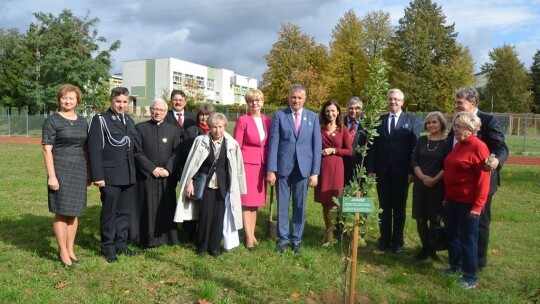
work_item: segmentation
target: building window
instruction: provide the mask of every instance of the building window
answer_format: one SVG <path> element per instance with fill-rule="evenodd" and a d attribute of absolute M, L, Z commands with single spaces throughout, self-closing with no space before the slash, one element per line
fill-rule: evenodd
<path fill-rule="evenodd" d="M 181 84 L 182 82 L 182 73 L 173 71 L 173 84 Z"/>
<path fill-rule="evenodd" d="M 212 79 L 208 79 L 207 82 L 207 89 L 213 91 L 214 91 L 214 80 Z"/>
<path fill-rule="evenodd" d="M 234 94 L 236 95 L 240 95 L 240 87 L 238 86 L 234 86 Z"/>
<path fill-rule="evenodd" d="M 197 81 L 199 88 L 200 89 L 204 89 L 205 85 L 205 82 L 203 77 L 197 76 Z"/>
<path fill-rule="evenodd" d="M 194 81 L 194 76 L 192 75 L 186 74 L 185 77 L 185 84 L 188 85 L 193 83 Z"/>

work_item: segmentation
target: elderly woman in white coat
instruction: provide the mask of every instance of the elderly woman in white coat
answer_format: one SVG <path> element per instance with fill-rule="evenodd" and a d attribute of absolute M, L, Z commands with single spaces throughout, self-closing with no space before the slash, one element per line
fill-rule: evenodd
<path fill-rule="evenodd" d="M 246 185 L 244 167 L 241 151 L 237 141 L 225 131 L 227 120 L 224 114 L 213 112 L 207 121 L 211 131 L 207 134 L 196 137 L 187 159 L 180 181 L 180 193 L 174 219 L 176 223 L 195 219 L 199 219 L 198 234 L 197 254 L 202 256 L 208 253 L 213 256 L 220 255 L 221 236 L 224 235 L 224 249 L 229 250 L 239 245 L 238 230 L 243 227 L 242 217 L 241 194 L 246 194 Z M 190 198 L 194 195 L 193 179 L 199 172 L 208 174 L 201 201 L 196 201 Z"/>

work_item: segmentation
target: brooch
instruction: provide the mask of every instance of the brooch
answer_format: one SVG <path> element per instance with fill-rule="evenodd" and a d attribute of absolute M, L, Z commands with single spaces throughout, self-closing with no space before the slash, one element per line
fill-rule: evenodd
<path fill-rule="evenodd" d="M 167 138 L 163 138 L 162 140 L 165 144 L 167 142 Z"/>
<path fill-rule="evenodd" d="M 335 136 L 336 136 L 336 133 L 334 132 L 330 135 Z"/>
<path fill-rule="evenodd" d="M 111 115 L 111 119 L 114 121 L 118 118 L 114 115 Z"/>
<path fill-rule="evenodd" d="M 406 123 L 401 127 L 404 128 L 408 128 L 409 124 L 408 126 L 408 123 Z"/>
<path fill-rule="evenodd" d="M 304 121 L 307 121 L 307 119 L 305 115 L 303 118 Z"/>

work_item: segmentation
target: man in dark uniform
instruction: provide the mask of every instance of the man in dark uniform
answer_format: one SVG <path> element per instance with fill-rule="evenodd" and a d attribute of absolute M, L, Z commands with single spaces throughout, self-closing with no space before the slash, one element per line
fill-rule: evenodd
<path fill-rule="evenodd" d="M 116 253 L 132 256 L 138 253 L 129 249 L 126 244 L 128 236 L 130 210 L 134 201 L 134 196 L 136 177 L 133 148 L 133 140 L 136 133 L 134 121 L 126 114 L 129 97 L 128 88 L 118 87 L 111 90 L 110 106 L 108 110 L 93 117 L 89 128 L 88 141 L 88 151 L 93 184 L 99 187 L 101 195 L 102 207 L 100 218 L 101 230 L 101 251 L 109 264 L 117 261 Z"/>
<path fill-rule="evenodd" d="M 164 120 L 166 123 L 174 125 L 178 127 L 180 131 L 179 133 L 180 137 L 178 169 L 175 171 L 176 183 L 180 180 L 185 163 L 190 150 L 191 146 L 183 143 L 184 133 L 188 128 L 197 124 L 195 114 L 185 111 L 186 101 L 186 94 L 181 90 L 173 90 L 171 93 L 171 109 L 167 114 Z M 183 230 L 187 233 L 188 237 L 192 242 L 196 241 L 196 236 L 197 220 L 185 221 L 182 224 Z"/>

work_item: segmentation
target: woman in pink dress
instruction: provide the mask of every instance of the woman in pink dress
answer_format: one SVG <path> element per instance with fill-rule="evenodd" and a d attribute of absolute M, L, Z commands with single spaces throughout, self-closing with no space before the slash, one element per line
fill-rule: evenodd
<path fill-rule="evenodd" d="M 260 90 L 252 89 L 244 96 L 249 110 L 248 114 L 240 116 L 237 120 L 233 135 L 236 140 L 239 144 L 241 149 L 244 163 L 247 185 L 247 194 L 242 194 L 242 212 L 246 241 L 245 245 L 250 251 L 258 243 L 255 237 L 255 231 L 258 207 L 264 206 L 266 201 L 266 167 L 267 151 L 266 146 L 271 124 L 271 118 L 265 115 L 261 114 L 264 98 L 263 94 Z"/>
<path fill-rule="evenodd" d="M 326 230 L 323 240 L 324 243 L 329 242 L 333 233 L 333 225 L 329 215 L 330 210 L 335 207 L 332 198 L 341 196 L 345 184 L 344 179 L 344 169 L 343 156 L 351 156 L 352 152 L 350 136 L 346 126 L 343 125 L 342 114 L 339 105 L 333 100 L 329 100 L 324 103 L 319 115 L 319 119 L 321 128 L 322 149 L 321 172 L 319 178 L 319 182 L 316 187 L 314 196 L 315 202 L 321 203 Z"/>

